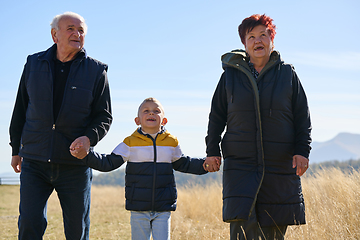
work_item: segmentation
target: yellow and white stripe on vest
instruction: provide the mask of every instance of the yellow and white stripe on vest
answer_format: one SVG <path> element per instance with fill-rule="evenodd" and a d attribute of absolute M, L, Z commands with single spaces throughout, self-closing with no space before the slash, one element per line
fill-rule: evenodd
<path fill-rule="evenodd" d="M 124 161 L 132 162 L 136 163 L 149 162 L 154 162 L 155 154 L 153 140 L 145 135 L 141 134 L 136 130 L 132 135 L 124 139 L 113 151 L 114 154 L 121 155 Z M 183 155 L 180 146 L 179 146 L 177 138 L 166 131 L 162 133 L 157 135 L 156 142 L 156 163 L 171 163 L 179 159 Z"/>

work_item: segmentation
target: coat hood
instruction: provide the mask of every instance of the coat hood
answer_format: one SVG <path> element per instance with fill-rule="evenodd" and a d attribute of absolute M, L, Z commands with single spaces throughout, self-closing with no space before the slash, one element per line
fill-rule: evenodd
<path fill-rule="evenodd" d="M 239 70 L 244 72 L 249 78 L 253 85 L 254 89 L 256 88 L 256 92 L 258 92 L 256 85 L 257 80 L 255 80 L 251 72 L 251 70 L 248 64 L 248 63 L 250 59 L 246 51 L 240 49 L 236 49 L 224 54 L 221 58 L 222 64 L 223 69 L 225 70 L 225 68 L 230 67 L 235 68 Z M 261 71 L 259 77 L 276 65 L 280 67 L 280 65 L 284 63 L 278 51 L 272 51 L 269 61 Z M 258 102 L 259 100 L 259 96 L 255 92 L 255 96 L 257 100 Z M 270 105 L 272 105 L 272 102 L 273 96 L 271 96 L 270 101 Z M 232 97 L 234 93 L 232 91 L 231 102 L 233 97 Z M 270 110 L 270 117 L 271 115 L 271 108 Z M 277 79 L 277 77 L 274 78 Z"/>
<path fill-rule="evenodd" d="M 240 49 L 236 49 L 221 56 L 222 66 L 223 68 L 230 67 L 238 68 L 238 70 L 240 66 L 244 67 L 248 70 L 250 71 L 250 69 L 248 65 L 248 62 L 250 59 L 246 52 L 246 51 Z M 270 56 L 269 62 L 268 62 L 264 68 L 264 70 L 274 65 L 275 64 L 283 63 L 284 62 L 281 58 L 280 53 L 277 51 L 273 51 Z"/>

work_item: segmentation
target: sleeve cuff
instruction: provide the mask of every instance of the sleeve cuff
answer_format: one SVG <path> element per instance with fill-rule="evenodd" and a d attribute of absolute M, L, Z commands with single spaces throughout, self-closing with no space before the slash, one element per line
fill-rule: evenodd
<path fill-rule="evenodd" d="M 17 144 L 9 143 L 9 144 L 12 148 L 12 156 L 14 156 L 19 155 L 20 145 L 21 144 Z"/>

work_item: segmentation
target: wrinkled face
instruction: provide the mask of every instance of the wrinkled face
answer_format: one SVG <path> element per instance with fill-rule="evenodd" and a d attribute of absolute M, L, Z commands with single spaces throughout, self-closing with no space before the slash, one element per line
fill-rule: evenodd
<path fill-rule="evenodd" d="M 166 124 L 167 120 L 164 116 L 164 112 L 161 106 L 158 104 L 154 102 L 146 102 L 142 104 L 138 113 L 138 117 L 134 119 L 137 125 L 141 125 L 142 130 L 146 132 L 151 134 L 159 132 L 161 130 L 161 126 Z"/>
<path fill-rule="evenodd" d="M 266 26 L 262 25 L 258 25 L 245 35 L 245 48 L 250 57 L 250 61 L 257 59 L 261 59 L 268 60 L 273 49 L 273 43 L 271 40 L 269 32 L 267 30 Z"/>
<path fill-rule="evenodd" d="M 52 36 L 54 41 L 57 45 L 58 51 L 64 52 L 64 53 L 69 55 L 72 53 L 77 53 L 83 48 L 85 39 L 84 24 L 82 21 L 77 18 L 71 17 L 63 17 L 59 22 L 59 30 L 52 29 Z"/>

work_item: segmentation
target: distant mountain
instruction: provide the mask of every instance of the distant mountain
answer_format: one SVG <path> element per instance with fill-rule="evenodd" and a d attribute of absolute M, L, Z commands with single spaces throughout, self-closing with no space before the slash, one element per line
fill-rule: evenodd
<path fill-rule="evenodd" d="M 344 133 L 340 133 L 332 139 L 328 141 L 324 142 L 314 142 L 311 144 L 312 148 L 309 159 L 310 159 L 310 163 L 318 163 L 328 161 L 346 161 L 351 159 L 356 160 L 360 159 L 360 134 Z"/>

